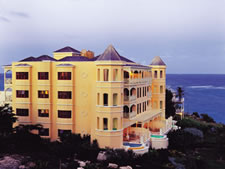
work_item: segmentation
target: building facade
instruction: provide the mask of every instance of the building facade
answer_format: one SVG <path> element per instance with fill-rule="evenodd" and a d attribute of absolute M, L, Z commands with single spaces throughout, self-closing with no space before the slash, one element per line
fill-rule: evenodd
<path fill-rule="evenodd" d="M 63 48 L 54 52 L 52 57 L 45 55 L 38 57 L 30 57 L 17 62 L 4 66 L 5 78 L 5 92 L 12 88 L 12 97 L 8 100 L 12 105 L 13 111 L 18 117 L 18 124 L 43 124 L 43 130 L 38 131 L 41 136 L 55 140 L 63 133 L 72 133 L 89 134 L 92 140 L 96 139 L 101 147 L 121 148 L 128 147 L 130 143 L 140 143 L 140 145 L 148 145 L 152 133 L 157 133 L 162 134 L 166 126 L 165 112 L 166 66 L 159 56 L 154 58 L 151 64 L 146 66 L 138 64 L 120 55 L 111 44 L 100 56 L 94 56 L 94 52 L 83 50 L 81 52 L 70 47 Z M 12 72 L 11 79 L 6 77 L 7 72 Z"/>

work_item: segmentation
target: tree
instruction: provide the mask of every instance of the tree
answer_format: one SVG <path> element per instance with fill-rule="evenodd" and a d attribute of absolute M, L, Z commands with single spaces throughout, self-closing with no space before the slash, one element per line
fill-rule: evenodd
<path fill-rule="evenodd" d="M 166 118 L 171 117 L 169 116 L 174 116 L 176 111 L 175 108 L 173 100 L 172 102 L 173 95 L 171 91 L 172 90 L 166 89 Z"/>
<path fill-rule="evenodd" d="M 16 118 L 14 113 L 12 113 L 12 107 L 8 105 L 10 104 L 6 104 L 2 107 L 0 107 L 0 136 L 6 136 L 12 133 L 13 129 L 13 123 L 15 123 L 17 119 L 18 118 Z"/>
<path fill-rule="evenodd" d="M 184 91 L 181 87 L 177 87 L 177 95 L 179 99 L 180 102 L 181 100 L 184 95 Z"/>

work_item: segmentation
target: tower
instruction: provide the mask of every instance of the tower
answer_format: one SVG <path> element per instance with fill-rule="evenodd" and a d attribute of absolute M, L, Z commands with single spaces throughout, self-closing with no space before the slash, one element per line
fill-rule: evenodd
<path fill-rule="evenodd" d="M 166 82 L 166 65 L 163 61 L 159 56 L 155 56 L 153 59 L 151 64 L 150 65 L 151 69 L 152 67 L 152 108 L 155 109 L 159 109 L 162 114 L 161 113 L 161 118 L 164 119 L 165 119 L 165 100 Z"/>
<path fill-rule="evenodd" d="M 96 96 L 97 100 L 96 113 L 96 127 L 92 127 L 97 129 L 95 132 L 95 136 L 99 143 L 100 147 L 103 145 L 107 147 L 115 147 L 122 148 L 123 126 L 123 86 L 124 88 L 123 79 L 123 63 L 120 56 L 113 46 L 109 45 L 102 55 L 100 55 L 96 61 L 96 72 L 97 76 L 96 83 Z"/>

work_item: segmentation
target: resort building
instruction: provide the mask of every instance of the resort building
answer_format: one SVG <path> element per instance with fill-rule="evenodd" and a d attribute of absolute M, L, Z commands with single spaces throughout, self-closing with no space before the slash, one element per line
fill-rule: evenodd
<path fill-rule="evenodd" d="M 29 57 L 17 62 L 4 66 L 5 80 L 5 92 L 12 88 L 12 96 L 8 98 L 7 103 L 11 103 L 14 113 L 17 115 L 19 124 L 43 124 L 43 129 L 38 132 L 42 136 L 56 141 L 62 133 L 72 133 L 89 134 L 92 140 L 97 139 L 100 147 L 123 148 L 142 150 L 150 145 L 156 148 L 166 148 L 168 141 L 165 135 L 172 125 L 172 120 L 165 120 L 165 111 L 166 65 L 158 55 L 152 61 L 150 65 L 145 66 L 134 62 L 120 55 L 111 44 L 101 55 L 95 57 L 93 52 L 84 50 L 80 51 L 74 49 L 70 47 L 65 47 L 54 52 L 52 57 L 45 55 L 38 57 Z M 155 144 L 154 135 L 160 136 L 161 140 Z M 12 73 L 11 78 L 7 77 L 8 72 Z"/>

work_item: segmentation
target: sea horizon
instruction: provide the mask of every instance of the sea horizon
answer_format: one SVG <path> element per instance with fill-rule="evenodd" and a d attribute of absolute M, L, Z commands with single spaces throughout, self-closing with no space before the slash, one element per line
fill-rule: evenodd
<path fill-rule="evenodd" d="M 184 91 L 185 105 L 185 112 L 189 113 L 190 114 L 194 112 L 198 112 L 200 114 L 205 113 L 212 117 L 217 122 L 225 123 L 225 117 L 223 116 L 225 108 L 225 74 L 167 74 L 166 81 L 166 85 L 168 89 L 171 89 L 175 91 L 177 87 L 182 87 Z M 4 91 L 4 78 L 3 73 L 0 73 L 0 91 Z"/>

